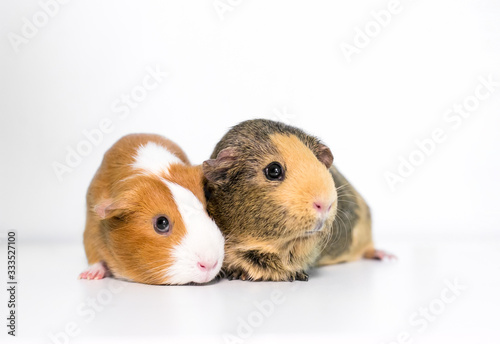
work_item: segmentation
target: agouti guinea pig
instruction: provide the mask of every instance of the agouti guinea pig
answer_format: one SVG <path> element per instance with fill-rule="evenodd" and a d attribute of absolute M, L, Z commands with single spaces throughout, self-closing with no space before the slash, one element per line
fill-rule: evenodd
<path fill-rule="evenodd" d="M 374 248 L 371 233 L 371 222 L 369 208 L 360 195 L 332 164 L 333 158 L 331 150 L 317 139 L 296 128 L 277 122 L 261 119 L 244 121 L 232 128 L 216 146 L 211 158 L 203 163 L 204 185 L 208 211 L 224 234 L 226 242 L 223 270 L 229 279 L 284 281 L 282 280 L 307 280 L 308 276 L 305 270 L 311 267 L 355 260 L 362 257 L 380 259 L 393 257 Z"/>
<path fill-rule="evenodd" d="M 167 284 L 204 283 L 213 279 L 220 271 L 224 255 L 224 239 L 219 229 L 205 211 L 205 200 L 203 192 L 201 166 L 191 166 L 184 152 L 174 143 L 159 135 L 147 134 L 132 134 L 122 138 L 107 151 L 100 166 L 89 187 L 87 194 L 87 217 L 84 239 L 85 250 L 90 267 L 79 276 L 86 279 L 99 279 L 109 276 L 147 284 Z"/>

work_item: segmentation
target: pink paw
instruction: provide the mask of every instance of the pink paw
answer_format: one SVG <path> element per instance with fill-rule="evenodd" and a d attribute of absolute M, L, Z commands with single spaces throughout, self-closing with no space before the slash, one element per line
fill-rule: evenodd
<path fill-rule="evenodd" d="M 398 260 L 396 256 L 392 254 L 382 250 L 378 250 L 376 249 L 366 258 L 384 261 L 388 262 L 391 261 L 396 261 Z"/>
<path fill-rule="evenodd" d="M 110 276 L 110 274 L 109 270 L 105 264 L 104 262 L 99 262 L 90 266 L 83 272 L 79 275 L 79 279 L 95 280 L 99 280 L 104 278 Z"/>

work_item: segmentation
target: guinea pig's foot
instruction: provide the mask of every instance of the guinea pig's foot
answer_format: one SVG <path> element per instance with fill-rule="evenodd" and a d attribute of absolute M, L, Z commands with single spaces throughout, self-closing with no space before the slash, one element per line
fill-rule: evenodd
<path fill-rule="evenodd" d="M 295 280 L 300 281 L 308 281 L 309 277 L 309 275 L 304 271 L 300 271 L 295 274 Z"/>
<path fill-rule="evenodd" d="M 218 280 L 225 279 L 227 277 L 227 273 L 223 270 L 219 270 L 221 271 L 216 275 L 215 279 Z"/>
<path fill-rule="evenodd" d="M 289 273 L 287 277 L 283 280 L 287 281 L 285 280 L 292 282 L 296 280 L 299 281 L 307 281 L 309 276 L 308 275 L 305 271 L 299 271 L 297 272 L 293 272 Z"/>
<path fill-rule="evenodd" d="M 239 279 L 244 281 L 247 280 L 251 280 L 251 278 L 249 278 L 248 274 L 242 270 L 232 270 L 234 271 L 227 272 L 227 278 L 230 280 L 237 280 Z"/>
<path fill-rule="evenodd" d="M 109 276 L 111 275 L 109 270 L 104 262 L 101 261 L 90 266 L 83 272 L 79 275 L 79 279 L 95 280 L 99 280 Z"/>
<path fill-rule="evenodd" d="M 385 251 L 376 249 L 374 249 L 369 251 L 364 254 L 364 258 L 385 261 L 396 261 L 397 257 L 394 255 Z"/>

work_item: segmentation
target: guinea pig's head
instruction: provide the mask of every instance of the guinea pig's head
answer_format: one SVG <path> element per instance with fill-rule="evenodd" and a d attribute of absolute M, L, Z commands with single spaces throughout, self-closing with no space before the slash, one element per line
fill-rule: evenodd
<path fill-rule="evenodd" d="M 172 165 L 168 176 L 145 175 L 141 174 L 126 179 L 119 183 L 113 193 L 114 197 L 103 201 L 95 207 L 96 212 L 102 218 L 103 238 L 113 258 L 111 262 L 106 262 L 115 276 L 138 282 L 150 284 L 169 284 L 204 283 L 213 279 L 221 268 L 224 255 L 224 239 L 218 227 L 205 211 L 205 201 L 201 183 L 202 177 L 201 168 L 179 165 Z"/>
<path fill-rule="evenodd" d="M 311 242 L 325 240 L 327 226 L 334 220 L 337 209 L 337 192 L 329 169 L 333 162 L 333 157 L 330 149 L 315 138 L 296 128 L 277 122 L 266 120 L 251 120 L 236 125 L 218 143 L 210 159 L 202 164 L 205 177 L 205 191 L 207 199 L 207 209 L 226 236 L 227 247 L 248 246 L 249 248 L 272 244 L 284 245 L 291 242 Z"/>

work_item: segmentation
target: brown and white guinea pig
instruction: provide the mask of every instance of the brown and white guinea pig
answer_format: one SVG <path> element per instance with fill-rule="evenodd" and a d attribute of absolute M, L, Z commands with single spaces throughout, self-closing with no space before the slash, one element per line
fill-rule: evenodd
<path fill-rule="evenodd" d="M 106 153 L 100 166 L 89 187 L 87 194 L 87 218 L 84 236 L 84 245 L 90 267 L 81 274 L 79 278 L 98 279 L 110 276 L 147 284 L 169 284 L 204 283 L 210 281 L 219 273 L 224 258 L 224 239 L 219 229 L 206 212 L 202 183 L 203 176 L 201 166 L 191 166 L 184 152 L 174 143 L 159 135 L 147 134 L 132 134 L 121 138 Z"/>
<path fill-rule="evenodd" d="M 370 212 L 368 206 L 358 193 L 333 165 L 333 157 L 330 149 L 316 138 L 305 133 L 301 130 L 281 123 L 262 119 L 244 121 L 229 130 L 216 146 L 211 158 L 203 163 L 204 184 L 208 212 L 213 218 L 225 236 L 225 256 L 223 270 L 230 279 L 283 281 L 288 280 L 308 280 L 306 270 L 311 267 L 355 260 L 362 257 L 380 259 L 393 257 L 381 251 L 375 250 L 372 241 Z"/>

